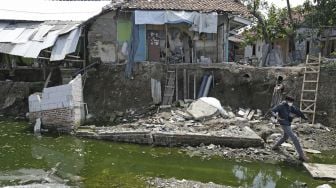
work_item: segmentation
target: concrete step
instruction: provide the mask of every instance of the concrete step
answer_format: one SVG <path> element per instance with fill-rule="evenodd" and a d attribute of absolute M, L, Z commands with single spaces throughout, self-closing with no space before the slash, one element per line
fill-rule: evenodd
<path fill-rule="evenodd" d="M 306 168 L 313 178 L 320 179 L 327 179 L 336 180 L 336 165 L 325 164 L 311 163 L 303 163 L 304 167 Z"/>

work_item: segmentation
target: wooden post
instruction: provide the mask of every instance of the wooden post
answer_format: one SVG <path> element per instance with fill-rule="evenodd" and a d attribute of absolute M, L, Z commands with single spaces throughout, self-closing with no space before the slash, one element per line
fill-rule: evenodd
<path fill-rule="evenodd" d="M 188 71 L 187 74 L 187 99 L 190 99 L 190 75 Z"/>
<path fill-rule="evenodd" d="M 183 96 L 184 98 L 182 99 L 187 99 L 187 70 L 185 69 L 183 69 L 183 88 L 184 86 L 183 91 Z"/>
<path fill-rule="evenodd" d="M 84 48 L 84 55 L 83 60 L 85 61 L 83 61 L 84 75 L 86 73 L 86 69 L 85 69 L 87 62 L 87 51 L 86 40 L 87 36 L 86 32 L 86 28 L 85 26 L 83 32 L 84 30 L 84 38 L 83 42 Z"/>
<path fill-rule="evenodd" d="M 176 84 L 176 90 L 175 88 L 176 96 L 176 101 L 180 100 L 179 99 L 178 94 L 179 94 L 178 90 L 179 92 L 178 87 L 178 70 L 176 65 L 175 64 L 176 68 L 175 66 L 176 70 L 176 80 L 175 78 Z"/>
<path fill-rule="evenodd" d="M 196 97 L 196 73 L 197 73 L 195 70 L 194 75 L 193 85 L 194 84 L 193 90 L 194 94 L 193 98 L 195 101 Z"/>
<path fill-rule="evenodd" d="M 168 61 L 168 27 L 166 23 L 165 25 L 165 62 L 167 65 Z"/>

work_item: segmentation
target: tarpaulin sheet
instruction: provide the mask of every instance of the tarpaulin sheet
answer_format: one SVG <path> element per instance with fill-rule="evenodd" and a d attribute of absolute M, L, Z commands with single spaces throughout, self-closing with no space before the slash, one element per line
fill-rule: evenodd
<path fill-rule="evenodd" d="M 146 47 L 146 26 L 144 25 L 139 25 L 138 36 L 139 36 L 139 40 L 138 45 L 134 59 L 134 61 L 138 62 L 141 61 L 145 61 L 146 59 L 147 50 Z"/>
<path fill-rule="evenodd" d="M 147 24 L 160 25 L 168 23 L 187 23 L 192 25 L 191 29 L 194 31 L 200 32 L 211 33 L 217 33 L 218 18 L 218 14 L 216 13 L 201 13 L 197 12 L 175 11 L 148 11 L 136 10 L 135 13 L 135 24 L 139 25 L 143 24 Z"/>
<path fill-rule="evenodd" d="M 131 36 L 131 32 L 132 26 L 130 21 L 128 20 L 118 20 L 117 23 L 117 39 L 119 42 L 123 42 L 130 41 Z"/>

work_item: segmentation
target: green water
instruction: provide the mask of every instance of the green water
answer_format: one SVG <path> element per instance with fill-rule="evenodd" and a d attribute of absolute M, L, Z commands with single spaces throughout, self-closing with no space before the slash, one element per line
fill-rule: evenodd
<path fill-rule="evenodd" d="M 35 137 L 30 131 L 26 129 L 26 123 L 22 122 L 0 121 L 0 176 L 21 169 L 41 169 L 49 171 L 56 166 L 57 170 L 56 174 L 64 179 L 71 179 L 67 184 L 89 187 L 145 187 L 144 177 L 153 177 L 172 178 L 194 180 L 204 182 L 213 182 L 219 184 L 234 186 L 253 187 L 263 187 L 267 188 L 278 187 L 294 187 L 301 182 L 307 183 L 311 188 L 326 182 L 312 179 L 308 173 L 301 166 L 278 165 L 258 163 L 257 162 L 249 163 L 239 162 L 217 158 L 206 160 L 196 157 L 191 158 L 180 152 L 175 148 L 165 148 L 115 143 L 102 141 L 80 139 L 69 136 L 44 136 L 40 138 Z M 315 161 L 330 163 L 336 163 L 335 152 L 330 152 L 327 157 L 323 157 L 313 156 Z M 0 181 L 0 186 L 13 184 L 13 182 L 5 181 Z"/>

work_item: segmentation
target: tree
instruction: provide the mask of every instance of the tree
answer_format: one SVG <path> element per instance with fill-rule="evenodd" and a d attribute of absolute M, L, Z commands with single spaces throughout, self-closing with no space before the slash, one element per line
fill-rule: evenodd
<path fill-rule="evenodd" d="M 267 46 L 267 48 L 263 55 L 261 65 L 265 67 L 266 61 L 267 56 L 272 48 L 272 43 L 275 39 L 284 37 L 288 31 L 287 30 L 286 24 L 287 20 L 286 15 L 286 11 L 283 9 L 278 9 L 273 5 L 269 6 L 266 1 L 260 0 L 244 0 L 244 2 L 247 6 L 251 13 L 256 19 L 256 20 L 252 27 L 244 33 L 245 40 L 246 40 L 245 44 L 251 44 L 259 39 L 264 41 Z M 266 14 L 262 13 L 266 11 Z"/>
<path fill-rule="evenodd" d="M 290 5 L 290 1 L 288 0 L 286 0 L 287 6 L 287 13 L 289 20 L 289 25 L 288 25 L 290 29 L 288 33 L 287 31 L 287 35 L 289 40 L 289 46 L 292 53 L 296 52 L 295 51 L 295 40 L 296 30 L 296 26 L 293 19 L 291 6 Z"/>

